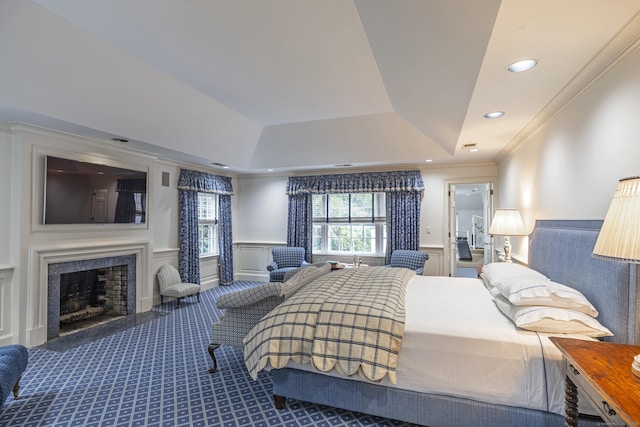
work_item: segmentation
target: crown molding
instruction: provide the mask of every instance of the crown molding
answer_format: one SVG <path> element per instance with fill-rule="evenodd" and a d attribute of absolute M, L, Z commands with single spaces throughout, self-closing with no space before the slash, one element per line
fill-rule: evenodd
<path fill-rule="evenodd" d="M 625 59 L 637 51 L 640 47 L 640 13 L 637 13 L 573 78 L 495 157 L 496 164 L 501 162 L 506 156 L 514 151 L 532 135 L 547 124 L 567 107 L 577 100 L 594 85 Z"/>

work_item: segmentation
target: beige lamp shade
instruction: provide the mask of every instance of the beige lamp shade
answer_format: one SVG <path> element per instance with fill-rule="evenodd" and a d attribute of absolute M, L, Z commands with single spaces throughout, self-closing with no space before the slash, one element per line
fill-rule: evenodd
<path fill-rule="evenodd" d="M 631 177 L 620 180 L 607 213 L 593 251 L 593 257 L 631 263 L 640 263 L 640 177 Z"/>
<path fill-rule="evenodd" d="M 497 209 L 495 213 L 490 227 L 489 234 L 503 236 L 522 236 L 527 235 L 526 230 L 519 211 L 515 209 Z"/>

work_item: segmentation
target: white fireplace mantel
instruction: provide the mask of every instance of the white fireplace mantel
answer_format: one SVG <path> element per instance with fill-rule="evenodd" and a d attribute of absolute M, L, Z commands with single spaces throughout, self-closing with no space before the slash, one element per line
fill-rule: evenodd
<path fill-rule="evenodd" d="M 148 241 L 127 241 L 112 241 L 74 245 L 60 245 L 29 248 L 29 268 L 27 280 L 28 286 L 27 329 L 27 346 L 32 347 L 45 343 L 47 339 L 47 323 L 48 273 L 49 265 L 58 263 L 130 255 L 136 255 L 136 313 L 149 311 L 153 305 L 153 291 L 152 284 L 149 278 L 150 254 Z"/>

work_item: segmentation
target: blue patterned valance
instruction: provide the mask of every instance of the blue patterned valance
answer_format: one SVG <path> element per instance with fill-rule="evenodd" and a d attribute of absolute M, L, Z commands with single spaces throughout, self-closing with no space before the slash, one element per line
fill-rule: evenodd
<path fill-rule="evenodd" d="M 339 193 L 378 192 L 398 192 L 402 191 L 417 192 L 423 192 L 425 187 L 419 170 L 408 170 L 406 171 L 398 171 L 342 174 L 290 177 L 287 184 L 287 195 L 293 195 L 307 193 L 316 194 Z"/>
<path fill-rule="evenodd" d="M 183 190 L 187 190 L 208 193 L 213 193 L 221 195 L 229 195 L 233 194 L 233 190 L 231 182 L 231 178 L 202 172 L 184 169 L 181 169 L 178 185 L 178 189 Z"/>

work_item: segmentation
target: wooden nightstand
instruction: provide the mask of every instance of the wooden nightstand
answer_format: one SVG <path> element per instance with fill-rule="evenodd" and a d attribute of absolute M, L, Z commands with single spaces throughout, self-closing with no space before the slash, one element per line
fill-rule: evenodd
<path fill-rule="evenodd" d="M 566 426 L 578 426 L 577 420 L 578 412 L 578 397 L 591 401 L 593 407 L 597 410 L 608 425 L 621 426 L 627 425 L 636 427 L 640 422 L 640 379 L 631 372 L 631 365 L 636 354 L 640 354 L 640 346 L 627 345 L 596 341 L 589 341 L 565 338 L 551 337 L 550 339 L 559 349 L 563 354 L 565 362 L 566 382 L 565 396 L 566 402 L 565 408 L 566 412 L 565 419 Z"/>

